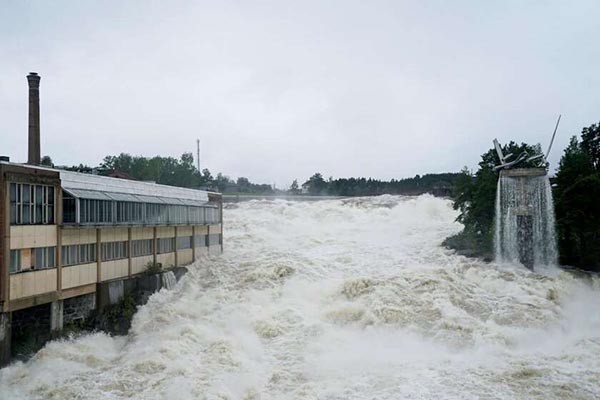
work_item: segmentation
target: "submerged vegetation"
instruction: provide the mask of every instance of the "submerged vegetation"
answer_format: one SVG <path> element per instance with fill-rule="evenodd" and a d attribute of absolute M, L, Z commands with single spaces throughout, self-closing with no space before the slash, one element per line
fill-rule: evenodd
<path fill-rule="evenodd" d="M 551 178 L 555 203 L 560 260 L 561 264 L 588 270 L 600 271 L 600 125 L 596 124 L 583 129 L 580 140 L 574 136 L 565 150 L 560 162 L 555 178 Z M 460 212 L 457 220 L 465 225 L 462 232 L 445 240 L 444 245 L 455 250 L 464 255 L 481 257 L 490 261 L 493 256 L 493 237 L 496 187 L 499 173 L 492 169 L 497 163 L 495 150 L 492 148 L 482 155 L 478 170 L 473 175 L 466 167 L 455 181 L 453 193 L 454 208 Z M 540 150 L 523 142 L 520 146 L 512 142 L 503 147 L 503 152 L 517 154 L 526 151 L 531 154 Z M 530 167 L 534 165 L 521 164 L 525 167 Z"/>

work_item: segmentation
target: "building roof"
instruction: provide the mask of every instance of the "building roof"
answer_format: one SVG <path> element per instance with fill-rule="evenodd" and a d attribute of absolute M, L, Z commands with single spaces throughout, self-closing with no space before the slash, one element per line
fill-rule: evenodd
<path fill-rule="evenodd" d="M 208 204 L 208 191 L 177 187 L 147 182 L 137 181 L 69 171 L 43 167 L 11 163 L 0 161 L 0 163 L 18 165 L 26 168 L 48 170 L 58 172 L 61 182 L 61 186 L 64 191 L 77 198 L 100 200 L 109 200 L 139 202 L 176 205 L 202 206 Z"/>

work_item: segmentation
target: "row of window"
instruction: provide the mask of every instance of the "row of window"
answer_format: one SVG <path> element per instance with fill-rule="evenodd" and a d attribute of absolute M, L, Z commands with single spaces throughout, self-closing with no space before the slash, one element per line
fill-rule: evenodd
<path fill-rule="evenodd" d="M 168 253 L 176 251 L 175 250 L 175 238 L 161 238 L 157 239 L 157 253 L 160 254 Z"/>
<path fill-rule="evenodd" d="M 79 201 L 79 223 L 84 224 L 214 224 L 220 222 L 220 209 L 213 207 L 203 207 L 146 203 L 140 203 L 119 201 L 81 199 L 77 200 L 65 193 L 63 201 L 63 223 L 77 223 L 77 201 Z"/>
<path fill-rule="evenodd" d="M 193 236 L 180 236 L 182 237 L 177 237 L 177 249 L 179 250 L 192 248 Z"/>
<path fill-rule="evenodd" d="M 101 261 L 107 261 L 128 258 L 128 241 L 119 241 L 117 242 L 110 242 L 101 244 Z"/>
<path fill-rule="evenodd" d="M 10 273 L 16 273 L 22 271 L 44 269 L 55 267 L 55 259 L 56 247 L 39 247 L 41 248 L 10 250 L 10 262 L 9 269 Z"/>
<path fill-rule="evenodd" d="M 91 244 L 70 245 L 66 246 L 62 246 L 61 251 L 61 262 L 63 266 L 67 266 L 81 264 L 91 263 L 96 261 L 96 243 L 89 243 Z"/>
<path fill-rule="evenodd" d="M 15 273 L 23 271 L 50 268 L 56 267 L 55 261 L 56 247 L 40 247 L 42 248 L 10 250 L 10 273 Z M 208 235 L 185 236 L 174 238 L 157 238 L 157 253 L 161 254 L 174 252 L 176 243 L 179 250 L 192 248 L 192 245 L 199 247 L 218 245 L 222 243 L 222 236 L 218 233 Z M 61 265 L 66 266 L 91 263 L 97 261 L 96 243 L 61 246 Z M 107 261 L 128 258 L 129 250 L 127 241 L 120 241 L 116 242 L 101 243 L 100 256 L 102 261 Z M 131 249 L 132 257 L 153 255 L 153 239 L 131 240 Z"/>
<path fill-rule="evenodd" d="M 132 257 L 136 257 L 143 256 L 153 255 L 153 248 L 154 248 L 153 244 L 154 240 L 152 239 L 144 239 L 140 240 L 132 240 Z"/>
<path fill-rule="evenodd" d="M 222 235 L 218 234 L 209 234 L 211 235 L 207 235 L 207 242 L 206 246 L 221 245 L 222 243 Z"/>
<path fill-rule="evenodd" d="M 55 195 L 53 186 L 10 183 L 10 222 L 12 225 L 37 224 L 54 224 L 54 215 Z"/>

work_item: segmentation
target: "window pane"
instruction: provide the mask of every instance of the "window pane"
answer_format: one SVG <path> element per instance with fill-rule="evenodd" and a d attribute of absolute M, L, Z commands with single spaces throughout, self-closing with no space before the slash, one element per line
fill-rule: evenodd
<path fill-rule="evenodd" d="M 20 272 L 21 268 L 21 250 L 11 250 L 10 253 L 10 267 L 9 272 L 12 273 Z"/>
<path fill-rule="evenodd" d="M 61 264 L 64 266 L 69 265 L 68 262 L 68 246 L 62 246 L 61 249 Z"/>
<path fill-rule="evenodd" d="M 34 262 L 33 264 L 36 269 L 39 269 L 43 268 L 43 263 L 44 259 L 43 254 L 43 248 L 35 248 L 34 255 Z"/>
<path fill-rule="evenodd" d="M 10 208 L 10 224 L 13 225 L 17 223 L 17 207 L 16 203 L 12 203 L 11 201 Z"/>
<path fill-rule="evenodd" d="M 47 247 L 45 252 L 46 252 L 47 257 L 46 264 L 46 268 L 53 268 L 55 265 L 55 247 Z"/>
<path fill-rule="evenodd" d="M 54 224 L 54 206 L 48 206 L 47 211 L 47 218 L 48 224 Z"/>
<path fill-rule="evenodd" d="M 30 189 L 30 185 L 26 184 L 22 184 L 22 189 L 23 203 L 30 203 L 31 197 Z"/>
<path fill-rule="evenodd" d="M 39 205 L 43 204 L 43 192 L 44 187 L 40 185 L 36 185 L 35 187 L 34 185 L 35 191 L 35 204 L 39 204 Z"/>
<path fill-rule="evenodd" d="M 12 202 L 16 202 L 17 200 L 17 184 L 15 183 L 11 183 L 10 186 L 10 201 Z"/>
<path fill-rule="evenodd" d="M 24 204 L 22 211 L 23 215 L 23 219 L 22 223 L 25 224 L 29 224 L 31 220 L 30 219 L 30 208 L 29 204 L 25 205 Z"/>

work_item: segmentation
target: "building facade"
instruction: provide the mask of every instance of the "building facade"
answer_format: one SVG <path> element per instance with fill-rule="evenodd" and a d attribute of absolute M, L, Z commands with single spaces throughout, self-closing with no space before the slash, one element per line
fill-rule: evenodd
<path fill-rule="evenodd" d="M 52 310 L 62 310 L 62 300 L 95 293 L 103 283 L 128 279 L 143 273 L 149 265 L 161 264 L 164 269 L 189 264 L 206 254 L 220 254 L 223 249 L 222 196 L 216 193 L 66 171 L 0 161 L 0 348 L 7 335 L 6 326 L 10 326 L 11 313 L 39 305 L 52 303 Z"/>

